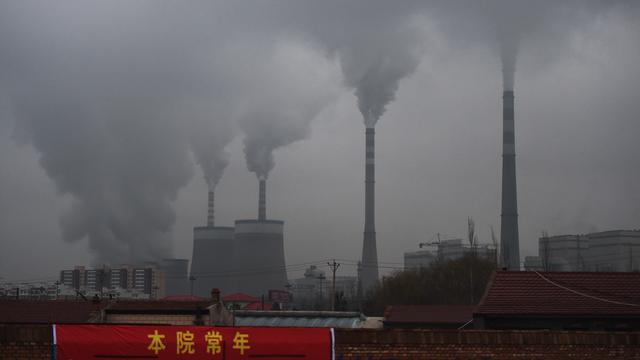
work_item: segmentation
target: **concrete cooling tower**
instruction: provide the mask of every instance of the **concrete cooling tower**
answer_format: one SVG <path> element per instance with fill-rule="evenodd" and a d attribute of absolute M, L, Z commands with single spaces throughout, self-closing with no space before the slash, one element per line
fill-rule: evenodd
<path fill-rule="evenodd" d="M 194 295 L 208 298 L 212 288 L 219 288 L 222 294 L 229 294 L 236 291 L 235 280 L 231 271 L 235 268 L 233 259 L 234 249 L 234 227 L 223 227 L 205 226 L 193 228 L 193 251 L 191 269 L 190 275 L 193 277 Z"/>
<path fill-rule="evenodd" d="M 237 282 L 237 291 L 255 296 L 267 295 L 270 289 L 283 289 L 287 282 L 286 267 L 285 263 L 283 235 L 284 222 L 276 220 L 236 220 L 235 225 L 235 237 L 234 262 L 238 270 L 236 274 Z"/>
<path fill-rule="evenodd" d="M 165 293 L 167 296 L 178 295 L 184 295 L 189 294 L 188 273 L 188 267 L 189 259 L 176 259 L 172 258 L 170 259 L 163 259 L 161 262 L 160 267 L 164 273 L 165 281 Z"/>

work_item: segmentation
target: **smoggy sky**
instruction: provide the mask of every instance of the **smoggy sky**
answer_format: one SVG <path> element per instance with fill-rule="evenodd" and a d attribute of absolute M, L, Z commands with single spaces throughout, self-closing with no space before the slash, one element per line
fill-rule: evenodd
<path fill-rule="evenodd" d="M 267 217 L 285 220 L 285 255 L 289 265 L 342 259 L 341 275 L 352 275 L 361 253 L 364 212 L 364 125 L 376 126 L 376 225 L 379 257 L 384 274 L 401 265 L 403 254 L 439 233 L 449 237 L 465 237 L 468 216 L 474 218 L 480 242 L 489 243 L 491 225 L 499 234 L 503 87 L 515 90 L 516 151 L 521 257 L 537 254 L 537 238 L 543 230 L 556 234 L 640 228 L 640 101 L 640 7 L 636 1 L 382 1 L 112 1 L 65 0 L 53 2 L 7 0 L 0 3 L 0 281 L 55 279 L 59 270 L 77 265 L 119 264 L 172 257 L 191 258 L 193 226 L 205 225 L 207 188 L 216 189 L 216 225 L 232 225 L 235 219 L 257 217 L 257 176 L 268 176 Z M 289 277 L 299 277 L 301 267 L 291 266 Z"/>

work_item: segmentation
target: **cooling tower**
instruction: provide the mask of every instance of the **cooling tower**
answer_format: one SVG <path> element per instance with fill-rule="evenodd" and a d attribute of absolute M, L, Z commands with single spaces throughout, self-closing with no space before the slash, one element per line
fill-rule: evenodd
<path fill-rule="evenodd" d="M 283 289 L 287 282 L 283 237 L 284 222 L 276 220 L 237 220 L 235 224 L 234 261 L 238 270 L 236 274 L 237 284 L 237 291 L 255 296 L 267 295 L 270 289 Z"/>
<path fill-rule="evenodd" d="M 508 90 L 503 92 L 503 156 L 502 179 L 502 200 L 501 223 L 501 235 L 500 233 L 502 266 L 510 270 L 520 270 L 519 240 L 517 202 L 516 170 L 515 159 L 514 105 L 514 92 Z"/>
<path fill-rule="evenodd" d="M 366 158 L 365 167 L 365 219 L 361 268 L 360 279 L 362 290 L 365 292 L 373 286 L 378 281 L 378 265 L 376 239 L 375 224 L 375 129 L 372 127 L 366 127 L 366 141 L 365 154 Z"/>
<path fill-rule="evenodd" d="M 176 259 L 172 258 L 170 259 L 163 259 L 160 266 L 164 273 L 166 294 L 168 296 L 189 294 L 188 276 L 187 278 L 189 259 Z"/>
<path fill-rule="evenodd" d="M 219 288 L 222 294 L 226 295 L 235 292 L 235 283 L 232 272 L 235 267 L 233 262 L 234 246 L 234 227 L 222 227 L 207 226 L 193 228 L 193 252 L 190 275 L 193 277 L 194 295 L 208 298 L 212 288 Z"/>

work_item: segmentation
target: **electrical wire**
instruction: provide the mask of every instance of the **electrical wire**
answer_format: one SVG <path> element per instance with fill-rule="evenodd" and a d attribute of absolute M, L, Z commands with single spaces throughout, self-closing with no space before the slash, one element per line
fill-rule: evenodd
<path fill-rule="evenodd" d="M 538 276 L 547 282 L 557 287 L 581 296 L 604 302 L 620 305 L 636 307 L 640 307 L 640 304 L 626 303 L 602 298 L 583 293 L 569 288 L 552 281 L 541 274 L 537 271 L 534 271 Z"/>

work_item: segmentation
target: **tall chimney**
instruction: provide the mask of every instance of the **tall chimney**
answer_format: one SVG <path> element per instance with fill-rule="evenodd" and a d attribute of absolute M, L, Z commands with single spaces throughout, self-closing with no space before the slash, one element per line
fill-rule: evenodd
<path fill-rule="evenodd" d="M 365 220 L 362 259 L 362 267 L 360 281 L 363 292 L 368 290 L 378 281 L 378 264 L 376 240 L 375 225 L 375 129 L 367 126 L 366 131 L 365 154 L 366 158 L 365 167 Z"/>
<path fill-rule="evenodd" d="M 208 195 L 208 206 L 207 223 L 207 227 L 214 227 L 214 192 L 211 190 L 209 190 Z"/>
<path fill-rule="evenodd" d="M 266 179 L 262 177 L 260 178 L 259 179 L 259 193 L 258 216 L 258 220 L 261 221 L 265 221 L 266 219 Z"/>
<path fill-rule="evenodd" d="M 514 115 L 514 92 L 510 90 L 503 91 L 503 157 L 502 180 L 502 201 L 501 224 L 501 234 L 500 238 L 501 242 L 502 266 L 510 270 L 520 270 L 519 237 L 518 224 L 517 201 L 516 173 L 515 156 Z"/>

